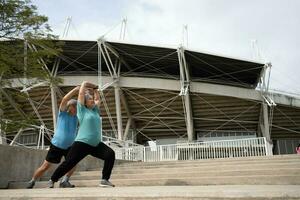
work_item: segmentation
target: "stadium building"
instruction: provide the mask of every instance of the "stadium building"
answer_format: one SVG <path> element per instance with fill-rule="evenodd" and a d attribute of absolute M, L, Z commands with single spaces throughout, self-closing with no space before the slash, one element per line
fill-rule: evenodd
<path fill-rule="evenodd" d="M 230 140 L 231 141 L 255 138 L 264 138 L 271 152 L 275 154 L 288 154 L 295 153 L 295 148 L 300 142 L 300 97 L 268 91 L 268 78 L 271 68 L 271 64 L 196 51 L 180 46 L 176 48 L 108 41 L 101 39 L 97 41 L 80 41 L 64 40 L 61 53 L 51 63 L 44 66 L 53 77 L 59 77 L 63 82 L 56 86 L 44 82 L 38 83 L 29 88 L 21 88 L 20 79 L 15 79 L 13 87 L 1 86 L 1 99 L 5 107 L 1 112 L 1 118 L 10 124 L 12 120 L 23 119 L 32 114 L 38 123 L 32 124 L 13 132 L 1 132 L 2 138 L 1 142 L 13 145 L 39 146 L 43 144 L 47 145 L 54 131 L 59 104 L 63 95 L 84 81 L 88 81 L 101 85 L 101 110 L 103 135 L 110 138 L 146 145 L 151 141 L 158 145 L 185 143 L 195 143 Z M 11 91 L 20 91 L 18 96 L 12 96 Z"/>

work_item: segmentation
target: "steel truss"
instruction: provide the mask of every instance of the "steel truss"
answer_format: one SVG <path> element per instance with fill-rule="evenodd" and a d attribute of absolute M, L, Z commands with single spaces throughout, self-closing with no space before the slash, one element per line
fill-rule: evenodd
<path fill-rule="evenodd" d="M 140 95 L 129 89 L 119 87 L 122 79 L 121 72 L 121 67 L 124 66 L 130 70 L 128 73 L 133 70 L 130 66 L 109 43 L 107 43 L 103 37 L 98 39 L 97 43 L 98 49 L 98 83 L 100 87 L 100 94 L 109 119 L 112 130 L 116 133 L 116 137 L 120 140 L 126 140 L 130 129 L 135 130 L 149 139 L 153 140 L 143 133 L 143 130 L 156 127 L 153 123 L 167 127 L 172 132 L 177 136 L 182 137 L 176 130 L 183 128 L 175 125 L 177 123 L 166 123 L 160 115 L 167 110 L 176 113 L 180 119 L 185 121 L 186 129 L 186 134 L 189 141 L 195 140 L 194 120 L 190 95 L 196 95 L 190 93 L 191 87 L 192 87 L 190 77 L 188 64 L 185 58 L 185 51 L 183 46 L 179 46 L 177 49 L 178 62 L 180 70 L 180 92 L 173 97 L 163 102 L 156 102 L 144 97 L 147 101 L 154 103 L 154 106 L 147 108 L 134 96 Z M 260 122 L 260 127 L 264 136 L 269 140 L 272 122 L 273 107 L 276 105 L 272 99 L 272 95 L 268 92 L 271 64 L 267 63 L 264 68 L 260 80 L 262 103 L 262 114 Z M 111 116 L 109 108 L 105 99 L 104 91 L 111 86 L 114 88 L 114 92 L 116 111 L 116 119 Z M 56 88 L 55 85 L 49 84 L 51 91 L 51 95 L 53 118 L 54 127 L 55 127 L 57 112 L 57 93 L 59 88 Z M 133 115 L 131 112 L 124 92 L 137 102 L 141 106 L 145 110 Z M 135 119 L 142 119 L 142 116 L 138 116 L 144 112 L 150 112 L 153 116 L 146 125 L 138 129 L 135 124 Z M 48 84 L 46 83 L 39 83 L 29 88 L 23 88 L 23 92 L 28 95 L 28 100 L 41 123 L 45 128 L 46 133 L 48 129 L 40 116 L 27 91 L 42 84 Z M 41 58 L 39 61 L 43 67 L 47 70 L 52 77 L 56 77 L 61 58 L 66 62 L 66 58 L 57 57 L 50 73 L 47 66 Z M 107 67 L 112 82 L 106 84 L 102 84 L 102 59 Z M 177 97 L 182 97 L 183 113 L 179 113 L 171 108 L 169 107 Z M 5 92 L 1 87 L 0 89 L 1 93 L 17 111 L 21 116 L 25 117 L 26 115 L 22 110 L 18 109 L 15 102 Z M 163 58 L 156 58 L 155 60 L 148 63 L 143 63 L 140 67 L 146 66 L 160 72 L 162 70 L 152 65 L 153 63 Z M 125 108 L 127 116 L 127 121 L 125 129 L 123 131 L 122 116 L 122 106 Z M 243 128 L 239 121 L 235 120 L 238 116 L 231 118 L 224 122 L 223 126 L 230 122 L 234 122 Z M 162 110 L 158 114 L 154 114 L 151 110 L 156 107 L 162 107 Z M 28 46 L 32 51 L 36 51 L 36 49 L 33 45 L 24 45 L 25 50 Z M 176 79 L 176 77 L 163 73 L 165 76 L 172 79 Z M 77 60 L 70 62 L 70 66 Z M 129 55 L 136 59 L 139 60 L 135 56 Z M 211 67 L 216 68 L 216 67 L 210 64 Z M 166 57 L 171 55 L 166 55 Z M 269 106 L 270 114 L 268 108 Z M 221 120 L 215 119 L 217 121 Z"/>

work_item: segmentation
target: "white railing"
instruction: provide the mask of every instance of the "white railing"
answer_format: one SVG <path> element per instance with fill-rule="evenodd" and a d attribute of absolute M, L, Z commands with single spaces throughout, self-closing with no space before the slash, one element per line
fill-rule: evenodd
<path fill-rule="evenodd" d="M 152 162 L 165 161 L 188 160 L 210 159 L 223 158 L 243 157 L 262 156 L 272 155 L 272 146 L 268 143 L 264 137 L 258 138 L 239 139 L 231 140 L 225 140 L 202 142 L 189 143 L 185 143 L 166 145 L 153 145 L 149 147 L 145 147 L 141 145 L 134 143 L 130 141 L 124 141 L 115 139 L 115 138 L 103 136 L 103 142 L 109 146 L 115 151 L 116 159 L 123 160 L 137 161 Z"/>
<path fill-rule="evenodd" d="M 116 158 L 116 159 L 121 160 L 139 161 L 143 161 L 143 156 L 144 148 L 142 145 L 141 147 L 137 147 L 123 148 L 113 148 L 115 152 Z"/>
<path fill-rule="evenodd" d="M 123 160 L 137 161 L 141 161 L 143 160 L 143 156 L 144 146 L 128 141 L 119 140 L 115 138 L 104 136 L 102 138 L 103 142 L 112 148 L 115 152 L 116 159 Z"/>
<path fill-rule="evenodd" d="M 270 148 L 266 141 L 267 140 L 263 137 L 259 138 L 243 139 L 232 140 L 214 141 L 206 142 L 188 143 L 168 145 L 161 145 L 154 147 L 145 147 L 144 152 L 143 161 L 148 162 L 166 161 L 179 160 L 187 160 L 210 159 L 221 158 L 242 157 L 259 156 L 263 156 L 270 155 Z"/>

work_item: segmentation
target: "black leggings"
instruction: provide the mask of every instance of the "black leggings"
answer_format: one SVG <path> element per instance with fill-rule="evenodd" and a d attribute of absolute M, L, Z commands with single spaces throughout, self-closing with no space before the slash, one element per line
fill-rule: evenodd
<path fill-rule="evenodd" d="M 53 174 L 52 173 L 51 179 L 53 182 L 57 182 L 59 178 L 63 176 L 85 157 L 88 155 L 91 155 L 100 159 L 104 160 L 104 166 L 102 172 L 102 179 L 110 180 L 109 179 L 114 165 L 115 157 L 115 152 L 109 147 L 103 143 L 101 142 L 95 147 L 92 146 L 85 143 L 76 141 L 77 142 L 74 142 L 67 156 L 65 161 L 60 164 Z"/>

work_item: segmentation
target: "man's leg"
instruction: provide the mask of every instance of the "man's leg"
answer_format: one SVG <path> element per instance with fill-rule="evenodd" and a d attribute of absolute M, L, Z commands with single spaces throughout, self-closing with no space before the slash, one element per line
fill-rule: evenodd
<path fill-rule="evenodd" d="M 51 144 L 48 152 L 44 162 L 43 163 L 34 173 L 33 177 L 32 178 L 28 183 L 27 188 L 29 189 L 34 187 L 36 180 L 42 176 L 45 172 L 46 171 L 50 168 L 51 164 L 55 163 L 59 163 L 63 154 L 63 150 L 59 148 L 58 148 Z"/>
<path fill-rule="evenodd" d="M 43 164 L 34 172 L 33 179 L 37 180 L 39 178 L 52 166 L 52 163 L 48 162 L 49 161 L 44 160 Z"/>
<path fill-rule="evenodd" d="M 32 178 L 28 183 L 27 188 L 29 189 L 33 188 L 37 179 L 39 178 L 51 167 L 52 163 L 48 162 L 49 161 L 44 160 L 43 164 L 35 171 Z"/>

